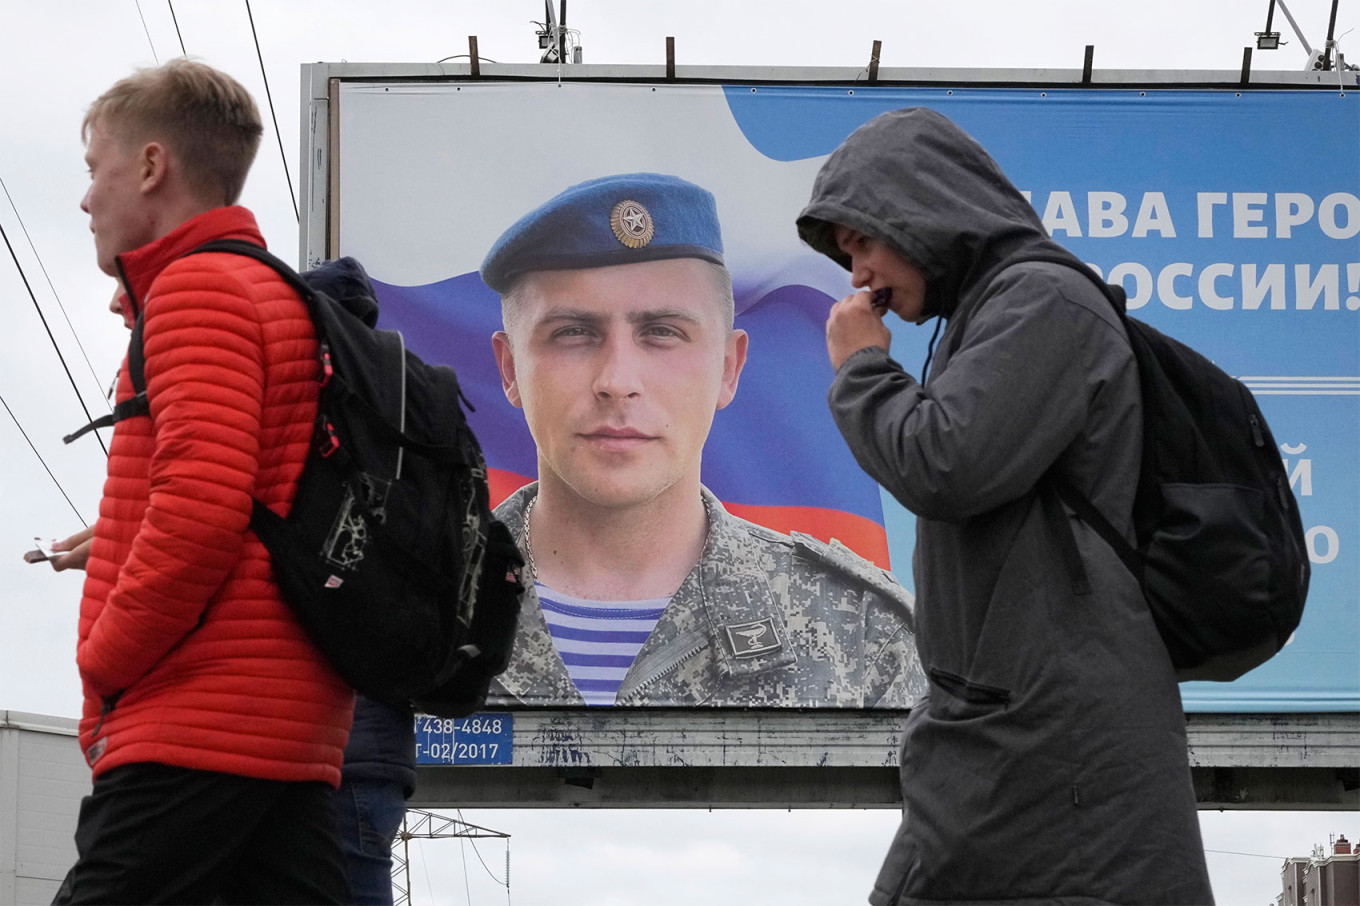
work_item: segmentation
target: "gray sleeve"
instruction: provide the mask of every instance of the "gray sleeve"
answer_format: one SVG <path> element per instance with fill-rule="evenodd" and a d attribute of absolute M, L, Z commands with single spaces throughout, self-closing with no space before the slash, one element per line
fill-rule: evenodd
<path fill-rule="evenodd" d="M 1107 304 L 1087 283 L 1075 272 L 1076 290 L 1046 270 L 1017 269 L 994 284 L 993 294 L 969 321 L 961 344 L 926 387 L 909 375 L 881 349 L 871 348 L 852 355 L 837 373 L 829 395 L 833 417 L 861 466 L 909 510 L 925 518 L 956 521 L 994 508 L 1024 495 L 1085 427 L 1090 407 L 1104 377 L 1124 366 L 1132 354 Z"/>

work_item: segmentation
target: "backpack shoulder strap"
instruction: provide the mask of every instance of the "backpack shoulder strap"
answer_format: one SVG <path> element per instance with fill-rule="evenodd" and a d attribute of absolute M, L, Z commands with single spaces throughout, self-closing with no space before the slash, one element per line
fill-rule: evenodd
<path fill-rule="evenodd" d="M 116 404 L 112 412 L 91 421 L 74 432 L 63 437 L 63 443 L 69 444 L 90 431 L 111 426 L 127 418 L 139 416 L 149 416 L 150 410 L 145 381 L 145 354 L 143 340 L 143 319 L 139 313 L 132 329 L 127 354 L 128 375 L 134 390 L 133 396 Z"/>
<path fill-rule="evenodd" d="M 134 390 L 134 396 L 115 405 L 112 412 L 91 421 L 74 432 L 63 437 L 63 442 L 69 444 L 87 433 L 102 428 L 110 427 L 126 418 L 149 415 L 150 409 L 145 380 L 145 354 L 143 336 L 144 311 L 139 313 L 131 332 L 127 356 L 128 375 Z M 215 251 L 233 253 L 253 258 L 270 266 L 298 292 L 312 311 L 315 304 L 313 291 L 295 270 L 260 246 L 241 240 L 222 239 L 209 242 L 190 251 L 186 255 Z"/>
<path fill-rule="evenodd" d="M 251 258 L 270 267 L 301 296 L 310 309 L 314 306 L 315 292 L 308 282 L 291 266 L 261 246 L 243 240 L 219 239 L 201 245 L 185 254 L 190 255 L 202 253 L 215 252 L 229 253 Z"/>
<path fill-rule="evenodd" d="M 1053 484 L 1059 498 L 1073 510 L 1075 514 L 1101 537 L 1142 586 L 1144 574 L 1144 563 L 1141 556 L 1085 495 L 1080 492 L 1066 477 L 1055 472 L 1053 478 Z"/>

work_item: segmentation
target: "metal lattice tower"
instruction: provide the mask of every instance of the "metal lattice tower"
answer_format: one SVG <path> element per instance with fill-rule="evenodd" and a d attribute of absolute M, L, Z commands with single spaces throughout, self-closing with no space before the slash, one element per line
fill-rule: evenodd
<path fill-rule="evenodd" d="M 392 880 L 395 906 L 408 906 L 412 902 L 410 893 L 409 844 L 410 839 L 489 838 L 511 839 L 509 834 L 470 824 L 461 820 L 418 809 L 407 809 L 392 849 Z M 503 883 L 509 899 L 509 850 L 507 841 L 506 858 L 506 875 Z"/>

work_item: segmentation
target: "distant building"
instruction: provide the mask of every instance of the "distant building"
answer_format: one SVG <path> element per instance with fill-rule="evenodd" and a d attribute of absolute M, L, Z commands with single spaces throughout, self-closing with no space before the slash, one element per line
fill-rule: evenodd
<path fill-rule="evenodd" d="M 1352 852 L 1352 845 L 1343 835 L 1333 842 L 1333 852 L 1328 854 L 1319 846 L 1312 857 L 1292 857 L 1285 862 L 1282 872 L 1282 891 L 1276 906 L 1360 906 L 1360 853 Z"/>
<path fill-rule="evenodd" d="M 74 834 L 81 799 L 91 790 L 91 774 L 78 745 L 76 720 L 0 710 L 0 904 L 49 903 L 76 857 Z"/>

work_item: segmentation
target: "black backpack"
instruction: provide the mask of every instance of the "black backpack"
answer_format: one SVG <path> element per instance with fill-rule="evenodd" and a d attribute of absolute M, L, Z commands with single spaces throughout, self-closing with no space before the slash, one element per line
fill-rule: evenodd
<path fill-rule="evenodd" d="M 1040 496 L 1057 531 L 1076 587 L 1089 587 L 1070 525 L 1053 498 L 1054 493 L 1109 545 L 1138 580 L 1180 680 L 1232 681 L 1270 658 L 1287 642 L 1301 620 L 1311 573 L 1299 510 L 1275 440 L 1250 390 L 1195 351 L 1127 314 L 1124 289 L 1108 284 L 1077 260 L 1041 254 L 1022 259 L 1065 265 L 1091 278 L 1124 322 L 1139 370 L 1143 407 L 1143 456 L 1133 511 L 1136 546 L 1131 546 L 1086 497 L 1054 469 L 1040 483 Z"/>
<path fill-rule="evenodd" d="M 375 699 L 445 717 L 463 716 L 483 706 L 490 681 L 507 667 L 520 605 L 522 558 L 507 527 L 491 516 L 484 458 L 460 406 L 466 403 L 453 368 L 428 365 L 405 349 L 400 333 L 375 329 L 378 307 L 374 291 L 360 264 L 346 257 L 301 275 L 258 245 L 236 240 L 217 240 L 188 253 L 227 252 L 252 258 L 271 266 L 305 301 L 316 329 L 323 375 L 314 439 L 287 519 L 255 499 L 250 526 L 267 548 L 281 593 L 318 647 L 356 691 Z M 129 345 L 128 368 L 136 396 L 66 439 L 134 415 L 148 415 L 140 316 Z"/>

